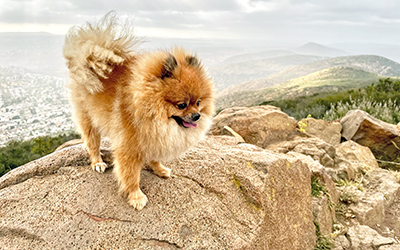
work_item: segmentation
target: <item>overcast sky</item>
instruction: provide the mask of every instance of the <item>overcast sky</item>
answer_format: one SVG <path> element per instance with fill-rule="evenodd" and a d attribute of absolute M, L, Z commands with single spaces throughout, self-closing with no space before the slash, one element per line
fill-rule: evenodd
<path fill-rule="evenodd" d="M 310 41 L 328 44 L 338 42 L 368 42 L 392 44 L 400 44 L 400 0 L 263 0 L 259 1 L 249 0 L 115 0 L 0 0 L 0 32 L 11 32 L 42 31 L 59 34 L 64 34 L 73 25 L 80 24 L 88 20 L 98 19 L 111 10 L 116 10 L 119 16 L 132 18 L 138 35 L 154 37 L 203 38 L 224 38 L 228 39 L 243 38 L 258 40 L 305 42 Z"/>

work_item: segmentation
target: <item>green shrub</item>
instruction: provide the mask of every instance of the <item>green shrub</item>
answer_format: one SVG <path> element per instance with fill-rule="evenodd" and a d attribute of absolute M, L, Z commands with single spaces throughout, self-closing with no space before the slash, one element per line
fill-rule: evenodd
<path fill-rule="evenodd" d="M 311 195 L 314 197 L 320 197 L 324 194 L 328 194 L 328 193 L 324 186 L 320 184 L 317 177 L 316 176 L 312 176 L 311 179 Z"/>
<path fill-rule="evenodd" d="M 75 133 L 70 134 L 63 134 L 53 137 L 49 136 L 39 137 L 26 141 L 13 141 L 9 142 L 6 146 L 0 148 L 0 176 L 15 168 L 25 164 L 29 162 L 39 158 L 52 152 L 59 146 L 65 142 L 74 139 L 81 137 Z"/>
<path fill-rule="evenodd" d="M 392 101 L 391 99 L 382 101 L 375 101 L 370 97 L 362 97 L 364 98 L 353 100 L 355 99 L 351 99 L 347 102 L 339 102 L 335 104 L 331 104 L 330 110 L 326 111 L 322 119 L 330 121 L 342 118 L 344 116 L 351 110 L 359 109 L 365 111 L 374 117 L 381 120 L 389 123 L 396 124 L 400 121 L 400 107 L 396 100 Z"/>
<path fill-rule="evenodd" d="M 314 223 L 316 230 L 316 234 L 317 238 L 315 248 L 313 249 L 318 250 L 329 250 L 333 249 L 334 245 L 329 238 L 321 234 L 320 227 L 319 225 L 315 220 Z"/>
<path fill-rule="evenodd" d="M 260 105 L 271 105 L 279 107 L 286 113 L 298 120 L 305 118 L 309 115 L 317 119 L 334 120 L 342 118 L 348 111 L 355 109 L 363 110 L 381 120 L 394 124 L 400 122 L 400 80 L 394 80 L 387 78 L 385 79 L 380 79 L 377 84 L 373 83 L 369 86 L 362 88 L 342 90 L 335 92 L 321 92 L 307 96 L 301 96 L 291 99 L 286 99 L 270 101 L 265 101 Z"/>

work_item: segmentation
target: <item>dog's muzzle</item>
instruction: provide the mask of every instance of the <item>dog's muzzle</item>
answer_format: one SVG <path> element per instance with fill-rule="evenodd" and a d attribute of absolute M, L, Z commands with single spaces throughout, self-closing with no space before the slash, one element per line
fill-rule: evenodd
<path fill-rule="evenodd" d="M 201 116 L 199 113 L 193 113 L 188 115 L 187 115 L 183 117 L 176 116 L 172 116 L 172 117 L 179 125 L 184 127 L 187 128 L 195 128 L 197 127 L 197 123 L 194 123 L 199 120 Z"/>

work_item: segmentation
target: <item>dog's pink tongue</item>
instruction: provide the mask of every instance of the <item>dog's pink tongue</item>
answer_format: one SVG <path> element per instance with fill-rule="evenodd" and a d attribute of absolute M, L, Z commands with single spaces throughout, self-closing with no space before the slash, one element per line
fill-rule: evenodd
<path fill-rule="evenodd" d="M 197 124 L 195 123 L 182 121 L 184 126 L 187 128 L 192 127 L 192 128 L 196 128 L 197 126 Z"/>

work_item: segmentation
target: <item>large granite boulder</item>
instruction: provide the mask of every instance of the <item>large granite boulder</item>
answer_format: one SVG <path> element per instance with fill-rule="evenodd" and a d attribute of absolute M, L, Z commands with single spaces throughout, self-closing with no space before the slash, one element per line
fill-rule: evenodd
<path fill-rule="evenodd" d="M 0 245 L 2 249 L 205 249 L 314 249 L 315 239 L 315 228 L 313 222 L 310 185 L 311 174 L 309 168 L 298 158 L 270 152 L 248 144 L 237 144 L 233 137 L 214 137 L 210 136 L 197 147 L 189 151 L 184 156 L 164 165 L 173 169 L 172 179 L 161 179 L 147 170 L 142 171 L 141 189 L 148 196 L 149 202 L 143 210 L 138 211 L 129 206 L 125 199 L 117 194 L 118 186 L 110 168 L 104 175 L 91 170 L 88 164 L 88 154 L 80 144 L 63 149 L 12 171 L 0 178 Z M 103 156 L 110 156 L 110 152 L 106 147 L 103 151 Z"/>
<path fill-rule="evenodd" d="M 210 131 L 212 135 L 230 135 L 230 133 L 223 128 L 227 126 L 231 128 L 243 138 L 245 142 L 260 146 L 264 148 L 271 144 L 280 141 L 286 141 L 291 139 L 298 133 L 297 126 L 297 121 L 276 107 L 266 105 L 268 106 L 240 107 L 228 108 L 219 113 L 213 120 L 213 125 Z"/>
<path fill-rule="evenodd" d="M 396 127 L 396 125 L 387 123 L 377 119 L 365 112 L 360 110 L 351 110 L 340 121 L 343 128 L 342 131 L 342 135 L 345 139 L 354 141 L 364 146 L 369 147 L 376 157 L 388 160 L 396 160 L 400 155 L 400 132 Z"/>

